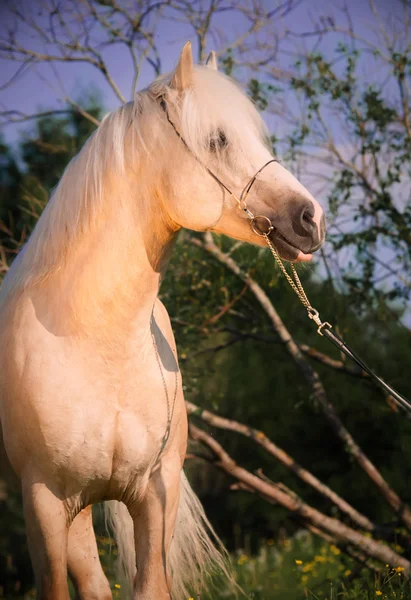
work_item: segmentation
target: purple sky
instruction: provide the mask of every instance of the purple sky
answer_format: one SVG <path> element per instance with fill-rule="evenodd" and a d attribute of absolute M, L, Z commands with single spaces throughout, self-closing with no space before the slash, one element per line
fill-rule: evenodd
<path fill-rule="evenodd" d="M 13 76 L 18 66 L 15 62 L 8 60 L 0 60 L 0 110 L 15 109 L 31 115 L 41 109 L 62 108 L 61 98 L 66 93 L 76 101 L 88 90 L 94 88 L 100 90 L 105 108 L 110 111 L 119 105 L 119 100 L 107 85 L 102 75 L 90 65 L 75 63 L 55 63 L 53 68 L 50 64 L 40 64 L 28 69 L 13 84 L 2 91 L 1 86 Z M 196 50 L 196 42 L 193 31 L 187 23 L 178 23 L 163 19 L 159 23 L 156 33 L 156 38 L 160 51 L 163 71 L 171 70 L 177 61 L 180 49 L 189 38 Z M 109 70 L 126 99 L 131 99 L 132 65 L 127 50 L 122 46 L 109 48 L 103 52 Z M 332 3 L 327 0 L 303 0 L 300 6 L 285 18 L 284 25 L 295 31 L 305 31 L 312 29 L 311 18 L 335 13 Z M 222 50 L 223 44 L 221 38 L 225 38 L 225 42 L 235 39 L 244 30 L 245 21 L 239 14 L 223 13 L 216 23 L 219 39 L 208 39 L 208 49 Z M 370 19 L 370 9 L 368 0 L 347 0 L 356 29 L 360 34 L 367 27 Z M 6 139 L 12 142 L 16 140 L 20 131 L 30 128 L 28 122 L 20 125 L 8 125 L 3 128 Z M 145 87 L 153 78 L 153 69 L 146 63 L 142 68 L 138 83 L 138 89 Z M 287 68 L 292 61 L 290 55 L 280 54 L 278 58 L 279 66 Z M 390 2 L 378 0 L 377 4 L 380 10 L 389 12 L 393 10 Z M 333 34 L 327 38 L 324 48 L 332 49 L 336 44 L 337 37 Z M 24 41 L 39 52 L 43 49 L 41 45 L 23 37 Z M 30 10 L 35 10 L 36 1 L 32 0 L 28 5 Z M 7 24 L 3 8 L 0 14 L 3 19 L 3 27 Z M 274 6 L 274 0 L 266 0 L 266 7 Z M 306 44 L 310 44 L 310 40 L 306 40 Z"/>

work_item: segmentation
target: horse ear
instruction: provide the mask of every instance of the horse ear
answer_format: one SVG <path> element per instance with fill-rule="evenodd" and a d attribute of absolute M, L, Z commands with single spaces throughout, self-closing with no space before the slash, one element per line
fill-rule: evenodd
<path fill-rule="evenodd" d="M 193 63 L 192 48 L 191 43 L 189 40 L 184 46 L 181 53 L 179 61 L 175 69 L 171 82 L 171 87 L 177 90 L 182 91 L 188 87 L 192 84 L 193 72 Z"/>
<path fill-rule="evenodd" d="M 218 70 L 218 67 L 216 53 L 213 51 L 211 51 L 206 61 L 206 66 L 214 70 Z"/>

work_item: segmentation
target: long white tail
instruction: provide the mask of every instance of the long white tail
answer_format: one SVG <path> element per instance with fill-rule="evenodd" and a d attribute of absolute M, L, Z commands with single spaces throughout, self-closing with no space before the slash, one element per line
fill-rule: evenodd
<path fill-rule="evenodd" d="M 229 567 L 227 554 L 206 516 L 199 500 L 191 488 L 185 474 L 181 471 L 181 481 L 180 498 L 175 531 L 168 558 L 168 567 L 171 574 L 173 600 L 187 600 L 193 593 L 200 594 L 207 585 L 207 581 L 219 573 L 225 575 L 228 581 L 235 587 Z M 128 583 L 128 591 L 124 590 L 124 598 L 131 598 L 130 590 L 136 573 L 133 523 L 125 504 L 115 501 L 105 502 L 106 521 L 114 534 L 118 548 L 118 564 L 119 576 L 123 583 Z"/>

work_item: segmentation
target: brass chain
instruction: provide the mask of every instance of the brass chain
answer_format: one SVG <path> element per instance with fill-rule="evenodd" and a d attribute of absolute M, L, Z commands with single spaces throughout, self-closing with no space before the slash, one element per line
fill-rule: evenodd
<path fill-rule="evenodd" d="M 262 236 L 265 240 L 279 267 L 291 287 L 307 310 L 309 318 L 313 320 L 318 327 L 317 332 L 321 335 L 323 335 L 322 330 L 323 327 L 333 327 L 327 322 L 322 322 L 317 309 L 312 306 L 306 294 L 297 272 L 294 265 L 291 264 L 292 277 L 288 272 L 278 252 L 271 241 L 267 233 L 262 234 Z"/>

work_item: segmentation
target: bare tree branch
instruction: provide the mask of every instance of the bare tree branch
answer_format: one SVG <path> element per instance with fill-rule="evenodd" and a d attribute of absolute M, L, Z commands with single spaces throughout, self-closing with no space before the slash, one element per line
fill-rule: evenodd
<path fill-rule="evenodd" d="M 333 405 L 328 397 L 318 374 L 307 360 L 290 334 L 270 300 L 258 283 L 242 270 L 232 257 L 225 254 L 217 247 L 210 232 L 204 233 L 204 243 L 197 238 L 192 238 L 192 243 L 202 248 L 213 256 L 242 280 L 248 284 L 249 288 L 268 316 L 274 329 L 284 343 L 286 348 L 310 386 L 312 393 L 332 426 L 333 430 L 343 443 L 345 447 L 372 481 L 391 507 L 411 532 L 411 511 L 390 486 L 375 466 L 365 454 L 341 421 Z"/>
<path fill-rule="evenodd" d="M 269 484 L 237 464 L 224 449 L 219 442 L 204 431 L 190 424 L 189 431 L 191 439 L 200 442 L 211 450 L 216 457 L 215 464 L 229 475 L 257 492 L 265 499 L 281 505 L 302 520 L 311 524 L 316 528 L 326 532 L 330 535 L 336 537 L 346 544 L 351 544 L 363 554 L 378 561 L 397 566 L 403 567 L 406 575 L 411 573 L 411 563 L 384 544 L 367 537 L 335 519 L 324 514 L 307 504 L 295 494 L 288 491 L 278 484 Z"/>
<path fill-rule="evenodd" d="M 309 485 L 324 497 L 326 498 L 345 514 L 358 526 L 367 531 L 372 532 L 376 530 L 376 525 L 369 520 L 366 516 L 360 513 L 347 502 L 307 470 L 297 463 L 292 457 L 279 447 L 266 436 L 264 432 L 230 419 L 225 418 L 203 409 L 186 400 L 186 405 L 188 414 L 199 418 L 210 425 L 225 430 L 233 431 L 253 440 L 254 442 L 262 447 L 271 455 L 303 481 Z"/>

